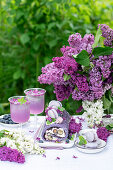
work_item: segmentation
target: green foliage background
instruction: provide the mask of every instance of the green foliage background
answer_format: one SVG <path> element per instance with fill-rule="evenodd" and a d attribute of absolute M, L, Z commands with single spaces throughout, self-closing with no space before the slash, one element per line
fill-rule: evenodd
<path fill-rule="evenodd" d="M 41 87 L 47 89 L 46 98 L 46 104 L 51 100 L 56 98 L 53 92 L 53 87 L 48 85 L 41 85 L 37 82 L 37 78 L 41 73 L 41 68 L 50 62 L 51 62 L 52 57 L 61 56 L 60 48 L 64 45 L 68 45 L 67 41 L 70 34 L 78 32 L 82 34 L 82 37 L 86 33 L 91 33 L 95 34 L 98 25 L 103 23 L 108 24 L 113 29 L 113 1 L 109 0 L 105 1 L 106 0 L 1 0 L 0 3 L 0 114 L 3 114 L 9 112 L 8 97 L 15 95 L 24 95 L 23 91 L 28 88 L 33 87 Z M 73 101 L 70 96 L 69 101 L 63 101 L 64 107 L 73 115 L 81 103 Z"/>

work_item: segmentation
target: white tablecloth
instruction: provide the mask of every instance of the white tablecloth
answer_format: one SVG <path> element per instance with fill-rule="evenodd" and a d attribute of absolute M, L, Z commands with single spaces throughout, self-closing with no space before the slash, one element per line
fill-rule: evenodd
<path fill-rule="evenodd" d="M 79 152 L 76 147 L 70 148 L 71 149 L 57 150 L 46 150 L 46 158 L 41 155 L 26 155 L 25 157 L 26 161 L 24 164 L 20 164 L 11 162 L 4 162 L 0 161 L 0 170 L 43 170 L 113 170 L 113 135 L 111 135 L 108 140 L 106 148 L 101 152 L 96 154 L 87 154 Z M 28 131 L 30 128 L 30 123 L 28 123 L 22 128 Z M 40 116 L 38 120 L 39 122 L 43 121 L 44 117 L 42 116 Z M 6 129 L 6 128 L 0 125 L 0 129 Z M 77 159 L 73 158 L 73 155 L 78 157 Z M 56 160 L 57 157 L 60 157 L 60 160 Z M 33 118 L 29 119 L 32 120 L 32 119 Z"/>

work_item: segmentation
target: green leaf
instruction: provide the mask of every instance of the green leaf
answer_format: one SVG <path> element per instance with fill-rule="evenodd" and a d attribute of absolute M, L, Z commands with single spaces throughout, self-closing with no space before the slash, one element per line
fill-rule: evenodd
<path fill-rule="evenodd" d="M 65 109 L 64 107 L 58 107 L 58 111 L 59 109 L 62 113 Z"/>
<path fill-rule="evenodd" d="M 100 38 L 102 34 L 101 27 L 99 25 L 99 27 L 96 34 L 94 42 L 95 43 L 91 46 L 94 48 L 98 45 Z"/>
<path fill-rule="evenodd" d="M 48 119 L 46 122 L 47 125 L 51 124 L 51 123 Z"/>
<path fill-rule="evenodd" d="M 55 122 L 57 120 L 54 118 L 52 118 L 52 122 Z"/>
<path fill-rule="evenodd" d="M 75 136 L 74 133 L 71 137 L 71 141 L 73 141 Z"/>
<path fill-rule="evenodd" d="M 2 104 L 0 104 L 0 115 L 4 113 L 4 108 Z"/>
<path fill-rule="evenodd" d="M 56 46 L 57 42 L 57 39 L 55 39 L 50 41 L 49 40 L 48 44 L 51 49 L 53 47 Z"/>
<path fill-rule="evenodd" d="M 16 0 L 15 3 L 18 7 L 19 4 L 20 6 L 21 0 Z"/>
<path fill-rule="evenodd" d="M 109 109 L 111 105 L 111 103 L 104 95 L 103 100 L 104 109 Z"/>
<path fill-rule="evenodd" d="M 65 4 L 65 8 L 67 11 L 70 7 L 68 4 Z"/>
<path fill-rule="evenodd" d="M 112 95 L 111 90 L 108 91 L 109 99 L 113 104 L 113 99 Z"/>
<path fill-rule="evenodd" d="M 110 124 L 106 126 L 106 129 L 109 130 L 113 129 L 113 124 Z"/>
<path fill-rule="evenodd" d="M 92 53 L 94 54 L 94 58 L 93 59 L 99 58 L 98 57 L 98 56 L 111 55 L 113 51 L 113 48 L 109 47 L 98 47 L 94 48 L 94 49 Z"/>
<path fill-rule="evenodd" d="M 57 121 L 56 120 L 55 118 L 50 118 L 53 120 L 51 122 L 48 120 L 46 120 L 46 124 L 48 125 L 52 123 L 53 122 Z"/>
<path fill-rule="evenodd" d="M 48 24 L 48 31 L 55 26 L 56 26 L 56 22 L 51 22 L 53 23 Z"/>
<path fill-rule="evenodd" d="M 70 80 L 69 79 L 72 77 L 70 75 L 65 74 L 63 75 L 64 81 Z"/>
<path fill-rule="evenodd" d="M 23 45 L 30 41 L 29 35 L 26 33 L 24 34 L 22 34 L 20 38 L 20 40 Z"/>
<path fill-rule="evenodd" d="M 83 145 L 87 144 L 86 138 L 85 140 L 83 136 L 79 136 L 79 141 L 80 139 L 79 144 L 79 145 Z"/>
<path fill-rule="evenodd" d="M 18 98 L 18 102 L 20 102 L 20 104 L 23 104 L 27 102 L 27 99 L 26 101 L 23 97 L 19 99 Z"/>
<path fill-rule="evenodd" d="M 21 72 L 22 71 L 18 70 L 13 74 L 13 79 L 16 80 L 20 78 L 21 76 Z"/>
<path fill-rule="evenodd" d="M 113 128 L 113 124 L 109 124 L 109 126 Z"/>
<path fill-rule="evenodd" d="M 8 24 L 12 24 L 13 22 L 13 17 L 8 17 L 7 20 Z"/>
<path fill-rule="evenodd" d="M 98 46 L 103 47 L 104 47 L 104 43 L 105 37 L 102 37 L 101 35 Z"/>
<path fill-rule="evenodd" d="M 16 13 L 16 20 L 18 20 L 24 15 L 23 11 L 19 10 L 17 10 Z"/>
<path fill-rule="evenodd" d="M 89 66 L 90 65 L 89 54 L 87 51 L 83 50 L 76 56 L 77 55 L 73 55 L 73 56 L 78 64 L 85 66 Z"/>
<path fill-rule="evenodd" d="M 40 45 L 39 43 L 35 41 L 33 44 L 33 49 L 36 51 L 39 49 Z"/>
<path fill-rule="evenodd" d="M 0 138 L 4 136 L 4 133 L 2 132 L 0 132 Z"/>

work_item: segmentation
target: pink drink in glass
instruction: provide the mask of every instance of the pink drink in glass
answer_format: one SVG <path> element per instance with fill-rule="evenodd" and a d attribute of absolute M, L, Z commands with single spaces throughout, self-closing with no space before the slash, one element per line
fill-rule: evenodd
<path fill-rule="evenodd" d="M 40 96 L 36 97 L 38 96 L 32 97 L 27 97 L 30 102 L 30 112 L 33 114 L 39 114 L 43 112 L 44 108 L 44 95 L 42 96 Z"/>
<path fill-rule="evenodd" d="M 24 123 L 28 121 L 30 117 L 30 102 L 29 104 L 28 100 L 26 100 L 27 102 L 22 104 L 18 102 L 18 99 L 23 98 L 27 99 L 25 97 L 21 96 L 13 96 L 15 97 L 11 97 L 9 98 L 10 104 L 10 108 L 11 118 L 14 122 L 19 123 Z"/>
<path fill-rule="evenodd" d="M 24 91 L 27 97 L 27 98 L 30 103 L 30 113 L 33 114 L 39 114 L 43 112 L 44 108 L 45 93 L 46 91 L 44 89 L 38 88 L 31 88 L 29 89 L 28 89 Z"/>

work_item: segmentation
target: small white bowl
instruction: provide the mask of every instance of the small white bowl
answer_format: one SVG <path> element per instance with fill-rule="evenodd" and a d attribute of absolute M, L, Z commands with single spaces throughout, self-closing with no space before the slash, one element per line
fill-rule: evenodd
<path fill-rule="evenodd" d="M 93 153 L 97 153 L 100 152 L 105 149 L 106 145 L 106 142 L 100 139 L 99 140 L 100 143 L 98 147 L 91 148 L 86 146 L 82 146 L 78 144 L 77 140 L 75 141 L 75 145 L 80 152 L 87 153 L 91 153 L 89 154 Z M 94 132 L 97 130 L 93 129 L 84 129 L 86 130 L 81 130 L 79 133 L 79 135 L 83 135 L 82 134 L 87 132 L 90 131 L 94 131 Z"/>

